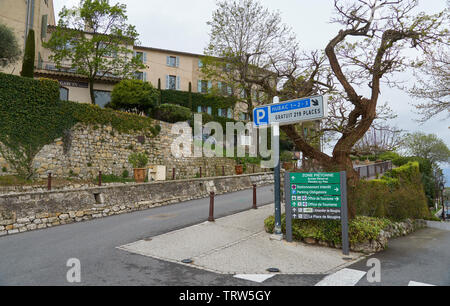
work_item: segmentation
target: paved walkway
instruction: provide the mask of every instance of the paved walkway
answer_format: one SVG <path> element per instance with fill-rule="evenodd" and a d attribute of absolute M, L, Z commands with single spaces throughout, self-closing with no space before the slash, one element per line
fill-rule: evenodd
<path fill-rule="evenodd" d="M 185 259 L 194 260 L 189 266 L 223 274 L 266 274 L 268 268 L 278 268 L 282 274 L 326 274 L 334 272 L 358 261 L 362 255 L 358 253 L 351 253 L 350 257 L 354 260 L 344 260 L 341 250 L 333 249 L 317 246 L 312 246 L 301 243 L 288 243 L 284 241 L 276 241 L 270 240 L 270 235 L 264 231 L 264 219 L 272 214 L 274 210 L 273 205 L 267 205 L 256 210 L 252 210 L 219 219 L 213 223 L 207 222 L 122 246 L 118 248 L 133 253 L 171 262 L 178 263 Z"/>

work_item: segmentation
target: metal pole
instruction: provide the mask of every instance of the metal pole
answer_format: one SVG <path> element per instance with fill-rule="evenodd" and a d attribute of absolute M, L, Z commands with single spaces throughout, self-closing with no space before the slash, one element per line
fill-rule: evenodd
<path fill-rule="evenodd" d="M 52 188 L 52 175 L 50 171 L 48 174 L 48 184 L 47 189 L 50 191 Z"/>
<path fill-rule="evenodd" d="M 202 167 L 200 167 L 200 178 L 202 178 Z"/>
<path fill-rule="evenodd" d="M 290 177 L 290 173 L 286 172 L 285 173 L 285 180 L 284 184 L 285 196 L 285 200 L 286 220 L 286 238 L 287 242 L 292 242 L 293 240 L 292 227 L 292 211 L 293 209 L 291 203 Z"/>
<path fill-rule="evenodd" d="M 210 192 L 210 205 L 209 216 L 208 221 L 211 222 L 215 222 L 214 215 L 214 200 L 215 194 L 214 192 Z"/>
<path fill-rule="evenodd" d="M 257 205 L 257 185 L 255 184 L 253 184 L 253 206 L 252 208 L 256 210 L 257 208 L 258 210 Z"/>
<path fill-rule="evenodd" d="M 280 129 L 278 124 L 274 124 L 272 127 L 272 144 L 273 152 L 276 164 L 274 171 L 274 181 L 275 187 L 274 185 L 275 201 L 275 229 L 274 234 L 282 237 L 281 218 L 281 173 L 279 153 L 279 143 Z"/>
<path fill-rule="evenodd" d="M 341 213 L 342 235 L 342 244 L 343 254 L 347 256 L 348 256 L 350 252 L 349 241 L 349 237 L 348 230 L 349 232 L 348 218 L 348 214 L 347 191 L 347 176 L 345 171 L 344 171 L 340 173 L 341 183 L 341 192 L 342 198 L 341 203 L 342 201 Z"/>
<path fill-rule="evenodd" d="M 172 180 L 175 180 L 176 176 L 176 170 L 174 167 L 173 170 Z"/>
<path fill-rule="evenodd" d="M 222 176 L 225 176 L 225 168 L 226 167 L 222 166 Z"/>
<path fill-rule="evenodd" d="M 99 180 L 98 185 L 101 186 L 102 186 L 102 171 L 99 171 Z"/>

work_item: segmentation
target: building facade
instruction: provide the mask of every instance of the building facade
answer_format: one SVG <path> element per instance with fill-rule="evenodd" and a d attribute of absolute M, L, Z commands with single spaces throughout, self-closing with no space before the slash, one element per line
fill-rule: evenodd
<path fill-rule="evenodd" d="M 58 67 L 51 61 L 51 51 L 43 47 L 43 42 L 47 42 L 56 26 L 54 9 L 52 0 L 0 0 L 0 23 L 7 25 L 15 34 L 21 49 L 24 50 L 29 29 L 35 30 L 36 47 L 35 72 L 35 78 L 48 78 L 57 80 L 60 85 L 61 99 L 84 103 L 91 103 L 90 94 L 88 82 L 86 76 L 78 75 L 68 62 Z M 135 78 L 151 83 L 156 89 L 159 82 L 162 90 L 175 90 L 188 91 L 191 83 L 192 92 L 201 93 L 208 93 L 214 88 L 220 93 L 226 95 L 233 95 L 243 98 L 245 95 L 221 82 L 212 82 L 203 78 L 201 72 L 203 55 L 179 51 L 169 50 L 140 46 L 130 46 L 134 52 L 134 56 L 141 58 L 146 68 L 136 72 Z M 103 108 L 110 101 L 113 88 L 121 79 L 111 77 L 103 77 L 96 80 L 94 87 L 94 91 L 96 98 L 96 104 Z M 234 110 L 220 110 L 224 113 L 218 115 L 241 120 L 248 119 L 246 103 L 238 102 Z M 1 72 L 19 75 L 21 70 L 22 60 L 0 70 Z M 256 91 L 252 94 L 256 102 L 260 98 Z M 199 109 L 198 111 L 208 112 L 208 110 Z"/>

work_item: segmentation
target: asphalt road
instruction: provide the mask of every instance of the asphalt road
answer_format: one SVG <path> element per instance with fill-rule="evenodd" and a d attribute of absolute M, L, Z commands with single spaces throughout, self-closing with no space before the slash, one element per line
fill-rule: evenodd
<path fill-rule="evenodd" d="M 0 285 L 73 285 L 67 282 L 66 275 L 69 268 L 65 265 L 70 258 L 80 259 L 81 265 L 81 283 L 76 285 L 169 285 L 190 286 L 194 285 L 209 286 L 257 286 L 261 284 L 234 278 L 229 275 L 221 275 L 173 263 L 166 262 L 118 250 L 116 247 L 206 221 L 208 216 L 209 199 L 201 199 L 137 212 L 30 232 L 10 236 L 0 237 Z M 373 256 L 381 261 L 382 282 L 378 284 L 369 284 L 364 276 L 356 285 L 394 285 L 405 286 L 411 281 L 421 282 L 436 285 L 450 285 L 450 232 L 431 229 L 425 229 L 409 236 L 392 240 L 387 250 Z M 247 190 L 216 197 L 216 206 L 215 210 L 217 218 L 243 211 L 251 207 L 252 190 Z M 323 275 L 277 275 L 261 285 L 313 286 L 323 279 Z M 258 189 L 258 206 L 273 203 L 273 187 L 263 187 Z M 348 268 L 368 272 L 365 259 Z"/>
<path fill-rule="evenodd" d="M 389 246 L 386 250 L 371 257 L 380 260 L 381 266 L 381 283 L 368 283 L 366 276 L 356 286 L 408 286 L 411 281 L 430 285 L 441 286 L 450 286 L 450 232 L 436 229 L 427 228 L 407 236 L 391 240 Z M 349 268 L 362 271 L 367 271 L 371 268 L 366 267 L 367 260 L 351 265 Z"/>
<path fill-rule="evenodd" d="M 186 202 L 158 208 L 67 225 L 0 238 L 0 285 L 68 285 L 66 275 L 69 268 L 65 265 L 70 258 L 79 259 L 81 263 L 82 285 L 214 285 L 238 284 L 239 282 L 230 278 L 152 259 L 117 250 L 115 247 L 206 221 L 208 217 L 209 207 L 209 198 Z M 215 214 L 217 218 L 243 211 L 250 208 L 252 204 L 252 189 L 216 197 Z M 258 206 L 273 203 L 273 186 L 258 188 Z"/>

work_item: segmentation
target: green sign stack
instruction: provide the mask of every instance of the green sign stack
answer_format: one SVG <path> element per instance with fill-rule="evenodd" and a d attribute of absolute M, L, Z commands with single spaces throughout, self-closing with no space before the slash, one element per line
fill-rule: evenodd
<path fill-rule="evenodd" d="M 323 219 L 332 220 L 341 220 L 341 206 L 342 202 L 340 173 L 290 173 L 290 199 L 293 219 L 308 219 L 319 220 Z"/>

